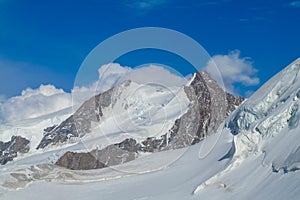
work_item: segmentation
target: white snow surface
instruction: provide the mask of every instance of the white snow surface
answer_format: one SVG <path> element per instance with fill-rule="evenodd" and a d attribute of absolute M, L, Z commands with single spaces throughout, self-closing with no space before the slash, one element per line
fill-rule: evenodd
<path fill-rule="evenodd" d="M 186 95 L 182 87 L 166 87 L 162 85 L 153 83 L 145 84 L 139 84 L 131 81 L 129 86 L 121 87 L 119 88 L 120 92 L 112 98 L 113 104 L 103 109 L 103 119 L 99 123 L 95 123 L 91 133 L 87 134 L 82 140 L 87 149 L 103 148 L 108 144 L 114 144 L 122 141 L 127 138 L 133 138 L 139 142 L 143 141 L 148 137 L 158 137 L 158 138 L 169 131 L 174 124 L 176 119 L 183 115 L 187 110 L 190 104 L 189 100 Z"/>
<path fill-rule="evenodd" d="M 22 155 L 20 153 L 17 158 L 18 159 L 29 156 L 32 154 L 38 153 L 37 149 L 36 148 L 40 142 L 43 136 L 43 130 L 48 127 L 59 124 L 70 116 L 73 112 L 71 107 L 65 109 L 46 115 L 35 118 L 12 122 L 0 124 L 0 141 L 6 142 L 10 140 L 12 136 L 21 136 L 29 140 L 30 140 L 29 147 L 30 145 L 30 152 Z"/>
<path fill-rule="evenodd" d="M 269 81 L 248 100 L 242 105 L 221 125 L 216 134 L 211 136 L 199 143 L 188 148 L 145 155 L 131 162 L 110 168 L 85 171 L 72 171 L 51 165 L 65 150 L 81 150 L 88 142 L 79 143 L 75 145 L 50 151 L 37 153 L 17 160 L 0 167 L 0 199 L 89 199 L 124 199 L 128 200 L 171 199 L 264 199 L 276 200 L 287 199 L 296 200 L 300 199 L 300 128 L 299 124 L 300 116 L 300 59 L 298 59 Z M 134 90 L 126 91 L 121 95 L 121 99 L 127 99 L 116 103 L 114 110 L 121 119 L 125 121 L 119 125 L 129 133 L 139 135 L 144 134 L 135 129 L 136 123 L 147 131 L 156 130 L 163 115 L 164 110 L 167 114 L 165 119 L 174 120 L 179 111 L 171 112 L 178 103 L 171 104 L 174 98 L 170 98 L 174 92 L 163 90 L 162 99 L 171 99 L 168 104 L 155 96 L 148 96 L 142 95 L 158 87 L 148 86 L 139 88 L 139 83 L 131 87 L 136 87 L 137 95 L 129 95 Z M 109 116 L 98 128 L 105 132 L 110 131 L 112 136 L 119 134 L 109 128 L 115 116 L 106 114 Z M 125 102 L 132 103 L 139 109 L 130 108 L 128 112 L 123 112 Z M 90 136 L 91 138 L 86 137 L 83 141 L 92 141 L 96 137 Z M 153 108 L 157 114 L 148 115 Z M 126 113 L 123 117 L 120 113 Z M 127 123 L 132 123 L 127 127 Z"/>

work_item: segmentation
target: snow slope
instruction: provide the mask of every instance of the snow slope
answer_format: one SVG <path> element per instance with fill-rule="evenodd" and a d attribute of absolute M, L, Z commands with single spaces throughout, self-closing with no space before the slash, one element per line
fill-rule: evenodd
<path fill-rule="evenodd" d="M 95 123 L 91 132 L 81 139 L 88 149 L 94 149 L 97 147 L 106 147 L 104 145 L 118 143 L 127 138 L 133 138 L 139 142 L 146 139 L 148 137 L 159 137 L 163 134 L 168 132 L 174 124 L 175 120 L 184 114 L 187 110 L 190 104 L 189 100 L 184 91 L 183 87 L 167 87 L 157 84 L 139 84 L 134 82 L 130 82 L 130 85 L 119 89 L 118 95 L 113 95 L 112 100 L 113 104 L 102 111 L 104 118 L 101 123 Z"/>
<path fill-rule="evenodd" d="M 184 199 L 188 196 L 192 197 L 193 187 L 199 183 L 211 177 L 211 175 L 223 170 L 227 165 L 230 159 L 225 159 L 219 162 L 217 160 L 225 154 L 232 146 L 232 142 L 233 136 L 228 132 L 221 135 L 221 139 L 217 145 L 209 155 L 203 159 L 198 158 L 199 149 L 200 145 L 195 145 L 189 148 L 172 151 L 158 153 L 134 161 L 121 166 L 117 169 L 124 175 L 116 175 L 108 180 L 86 182 L 78 180 L 74 181 L 52 180 L 51 182 L 39 181 L 34 182 L 27 188 L 22 190 L 7 192 L 3 192 L 3 199 L 28 199 L 26 198 L 36 199 L 40 198 L 45 199 L 54 199 L 58 198 L 75 199 L 116 199 L 120 198 L 125 199 L 171 199 Z M 171 155 L 174 159 L 174 152 L 176 157 L 180 155 L 176 162 L 166 164 L 166 156 L 169 160 Z M 105 174 L 106 169 L 92 170 L 96 174 Z M 165 166 L 163 169 L 155 167 L 157 164 Z M 143 168 L 145 171 L 136 171 Z M 51 196 L 45 195 L 50 192 Z M 136 165 L 141 165 L 137 169 Z M 67 173 L 77 173 L 69 171 Z M 199 174 L 199 171 L 204 172 Z M 145 169 L 145 166 L 149 167 Z M 156 172 L 150 172 L 154 170 Z"/>
<path fill-rule="evenodd" d="M 0 141 L 9 141 L 12 136 L 21 136 L 30 140 L 30 152 L 26 154 L 20 156 L 19 155 L 17 159 L 20 157 L 24 157 L 37 153 L 36 148 L 43 136 L 43 130 L 47 127 L 55 125 L 53 124 L 58 124 L 60 123 L 72 114 L 73 111 L 71 106 L 68 108 L 50 114 L 41 116 L 36 118 L 21 120 L 23 121 L 14 121 L 0 124 Z"/>

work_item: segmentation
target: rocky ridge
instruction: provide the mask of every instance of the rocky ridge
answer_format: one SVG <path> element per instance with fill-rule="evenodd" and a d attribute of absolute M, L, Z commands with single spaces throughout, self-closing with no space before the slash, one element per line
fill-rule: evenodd
<path fill-rule="evenodd" d="M 30 149 L 29 145 L 30 141 L 20 136 L 12 136 L 10 141 L 6 142 L 4 142 L 0 141 L 0 164 L 3 165 L 17 157 L 18 153 L 27 153 Z"/>
<path fill-rule="evenodd" d="M 109 145 L 101 150 L 96 149 L 90 152 L 82 153 L 66 152 L 56 163 L 57 165 L 71 169 L 92 169 L 105 167 L 124 163 L 133 160 L 138 156 L 140 152 L 155 152 L 186 147 L 197 143 L 206 137 L 207 135 L 212 134 L 223 121 L 232 111 L 244 101 L 244 97 L 234 96 L 226 92 L 205 72 L 200 72 L 195 74 L 189 86 L 184 86 L 184 90 L 191 103 L 190 107 L 186 113 L 176 120 L 172 128 L 166 133 L 162 133 L 161 137 L 148 137 L 139 143 L 133 138 L 128 138 L 119 143 Z M 85 124 L 76 134 L 72 134 L 71 137 L 80 137 L 88 132 L 93 120 L 100 121 L 102 116 L 101 109 L 105 106 L 109 106 L 112 102 L 111 101 L 113 93 L 120 87 L 117 87 L 98 95 L 86 102 L 74 115 L 82 113 L 89 117 L 84 118 L 84 122 L 79 124 Z M 50 133 L 56 137 L 63 138 L 63 140 L 43 139 L 38 148 L 43 148 L 49 144 L 55 144 L 58 142 L 65 142 L 68 138 L 65 133 L 62 135 L 54 129 Z M 65 126 L 66 122 L 62 122 L 59 130 L 69 130 L 71 135 L 73 128 L 69 129 Z M 128 86 L 130 82 L 122 84 Z M 83 133 L 80 136 L 79 132 Z M 83 159 L 87 162 L 82 162 Z"/>

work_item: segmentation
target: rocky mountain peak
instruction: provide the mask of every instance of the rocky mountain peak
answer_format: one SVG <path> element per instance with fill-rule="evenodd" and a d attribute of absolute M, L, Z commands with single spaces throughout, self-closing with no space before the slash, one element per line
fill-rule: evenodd
<path fill-rule="evenodd" d="M 128 138 L 116 144 L 108 144 L 108 146 L 100 150 L 94 150 L 85 154 L 77 154 L 67 153 L 60 158 L 57 164 L 64 167 L 74 169 L 79 169 L 86 168 L 86 166 L 77 165 L 82 156 L 85 155 L 89 157 L 93 154 L 96 159 L 101 161 L 104 165 L 100 167 L 115 165 L 135 159 L 138 156 L 139 152 L 154 152 L 172 149 L 182 148 L 196 143 L 203 139 L 208 135 L 213 133 L 222 122 L 244 99 L 241 97 L 234 96 L 224 91 L 206 72 L 202 71 L 195 74 L 189 85 L 184 86 L 184 91 L 190 102 L 190 105 L 186 113 L 184 114 L 175 121 L 173 127 L 167 132 L 162 132 L 159 137 L 148 137 L 138 143 L 134 138 Z M 85 118 L 81 123 L 90 125 L 93 120 L 101 121 L 103 114 L 101 109 L 106 106 L 113 104 L 112 99 L 115 100 L 112 96 L 117 96 L 116 93 L 123 88 L 118 86 L 118 90 L 112 89 L 96 96 L 84 104 L 74 115 L 80 116 L 89 113 L 97 118 Z M 91 169 L 95 168 L 95 162 L 91 160 Z M 61 129 L 67 129 L 66 127 Z"/>

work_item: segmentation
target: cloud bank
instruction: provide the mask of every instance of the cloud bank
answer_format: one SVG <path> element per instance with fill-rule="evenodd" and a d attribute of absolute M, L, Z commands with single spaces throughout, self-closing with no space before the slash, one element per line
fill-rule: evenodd
<path fill-rule="evenodd" d="M 72 106 L 72 101 L 71 94 L 65 92 L 61 89 L 57 89 L 52 85 L 41 85 L 39 88 L 35 89 L 30 88 L 23 90 L 20 96 L 13 97 L 4 102 L 1 106 L 0 114 L 0 118 L 5 121 L 9 121 L 33 118 L 55 112 L 68 107 Z"/>
<path fill-rule="evenodd" d="M 115 63 L 111 63 L 102 66 L 98 69 L 99 79 L 89 86 L 83 87 L 74 87 L 69 93 L 52 85 L 42 85 L 37 89 L 28 88 L 22 91 L 20 95 L 7 99 L 2 95 L 0 95 L 0 121 L 15 121 L 39 117 L 45 115 L 50 114 L 75 105 L 80 105 L 86 100 L 94 95 L 105 91 L 115 86 L 125 80 L 131 80 L 141 84 L 154 83 L 160 84 L 168 87 L 177 86 L 181 86 L 187 83 L 188 80 L 173 73 L 162 66 L 154 65 L 149 65 L 134 69 L 128 67 L 124 67 Z M 236 91 L 235 84 L 238 83 L 247 86 L 251 86 L 259 84 L 259 80 L 256 76 L 257 71 L 253 66 L 251 60 L 248 58 L 240 58 L 240 51 L 234 51 L 226 55 L 215 55 L 208 63 L 205 70 L 220 84 L 224 83 L 226 90 L 233 93 Z M 222 80 L 218 79 L 221 73 Z M 249 95 L 252 91 L 246 91 Z"/>
<path fill-rule="evenodd" d="M 34 118 L 53 113 L 70 107 L 74 105 L 81 105 L 83 102 L 96 94 L 103 92 L 115 86 L 125 80 L 131 80 L 140 83 L 154 82 L 168 86 L 177 86 L 185 84 L 185 79 L 171 73 L 171 72 L 160 66 L 150 65 L 145 67 L 134 69 L 127 67 L 123 67 L 118 64 L 112 63 L 104 65 L 98 69 L 99 77 L 91 86 L 85 87 L 74 87 L 71 91 L 71 93 L 66 92 L 62 89 L 57 88 L 52 85 L 42 85 L 36 89 L 28 88 L 22 91 L 20 95 L 5 100 L 5 97 L 0 95 L 0 121 L 4 121 L 8 122 Z"/>
<path fill-rule="evenodd" d="M 222 86 L 224 82 L 225 89 L 232 93 L 237 93 L 237 88 L 235 88 L 235 84 L 240 84 L 243 86 L 254 86 L 259 84 L 260 82 L 259 78 L 256 75 L 257 71 L 254 67 L 251 59 L 246 57 L 242 58 L 240 56 L 240 51 L 236 50 L 231 52 L 227 55 L 217 55 L 213 56 L 211 60 L 208 63 L 205 69 L 211 76 L 214 79 Z M 220 80 L 220 75 L 223 80 Z"/>

